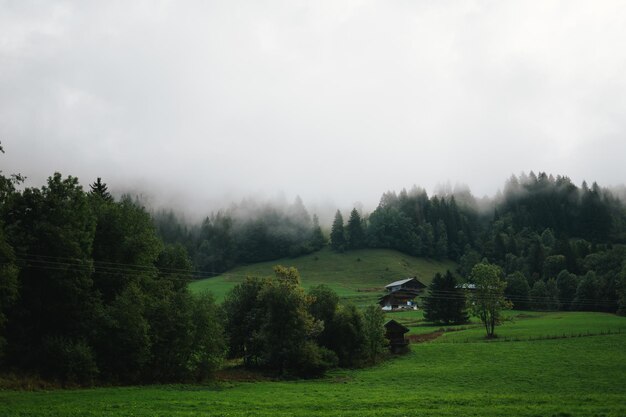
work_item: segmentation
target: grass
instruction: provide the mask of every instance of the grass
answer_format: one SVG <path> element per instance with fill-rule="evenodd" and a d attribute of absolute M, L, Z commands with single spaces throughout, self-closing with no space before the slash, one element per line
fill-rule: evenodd
<path fill-rule="evenodd" d="M 493 341 L 528 340 L 574 337 L 603 334 L 626 333 L 626 320 L 622 317 L 607 313 L 587 312 L 535 312 L 510 310 L 504 312 L 505 322 L 496 328 L 497 338 Z M 394 319 L 410 329 L 409 335 L 430 333 L 441 330 L 446 331 L 436 342 L 443 343 L 480 342 L 484 341 L 485 331 L 479 319 L 472 317 L 469 323 L 465 324 L 445 326 L 424 322 L 422 310 L 386 313 L 387 319 Z"/>
<path fill-rule="evenodd" d="M 372 368 L 331 372 L 325 379 L 315 380 L 239 382 L 216 382 L 209 385 L 188 385 L 96 388 L 92 389 L 25 392 L 21 391 L 0 391 L 0 416 L 197 416 L 399 416 L 503 416 L 614 417 L 626 415 L 626 333 L 552 340 L 526 340 L 503 343 L 486 342 L 479 335 L 481 328 L 448 333 L 433 342 L 414 345 L 410 354 L 392 359 Z M 626 318 L 598 313 L 548 313 L 526 314 L 511 311 L 514 320 L 496 329 L 499 334 L 517 335 L 527 339 L 550 335 L 565 329 L 582 332 L 626 327 Z M 442 343 L 449 337 L 472 337 L 476 336 L 475 343 Z M 416 320 L 416 312 L 396 313 L 399 320 Z"/>
<path fill-rule="evenodd" d="M 190 284 L 191 291 L 198 292 L 207 290 L 212 292 L 218 301 L 222 300 L 225 294 L 235 285 L 244 280 L 246 276 L 273 276 L 273 267 L 278 264 L 296 267 L 300 272 L 303 286 L 307 288 L 324 283 L 332 288 L 344 300 L 350 301 L 358 305 L 373 304 L 382 293 L 385 285 L 393 281 L 415 276 L 426 285 L 430 283 L 435 273 L 456 269 L 456 264 L 450 261 L 436 261 L 428 259 L 412 257 L 393 250 L 375 249 L 368 249 L 337 253 L 327 248 L 318 252 L 296 258 L 288 258 L 245 266 L 236 267 L 228 272 L 212 278 L 196 281 Z"/>

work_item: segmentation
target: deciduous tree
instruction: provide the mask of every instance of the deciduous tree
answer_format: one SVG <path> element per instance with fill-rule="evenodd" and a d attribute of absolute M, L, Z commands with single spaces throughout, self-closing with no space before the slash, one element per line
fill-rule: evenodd
<path fill-rule="evenodd" d="M 483 262 L 474 266 L 470 277 L 476 286 L 471 298 L 471 309 L 473 314 L 479 317 L 485 327 L 487 338 L 491 338 L 495 337 L 495 326 L 501 322 L 502 318 L 501 314 L 502 310 L 511 308 L 513 304 L 504 297 L 504 291 L 506 287 L 506 282 L 502 278 L 502 270 L 496 265 Z"/>

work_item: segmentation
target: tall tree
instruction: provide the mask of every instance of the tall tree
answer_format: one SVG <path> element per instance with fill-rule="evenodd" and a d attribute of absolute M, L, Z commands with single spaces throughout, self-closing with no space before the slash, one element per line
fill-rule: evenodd
<path fill-rule="evenodd" d="M 457 324 L 467 322 L 469 318 L 467 311 L 465 293 L 463 289 L 458 287 L 456 278 L 449 270 L 443 275 L 436 273 L 429 287 L 429 291 L 423 302 L 424 316 L 425 320 L 432 322 L 438 322 L 446 324 L 452 323 Z"/>
<path fill-rule="evenodd" d="M 507 276 L 506 280 L 507 282 L 507 286 L 505 290 L 505 296 L 512 302 L 515 309 L 524 310 L 530 308 L 530 295 L 529 297 L 530 288 L 526 277 L 521 272 L 517 271 L 512 274 Z"/>
<path fill-rule="evenodd" d="M 378 305 L 369 305 L 363 313 L 363 333 L 365 341 L 365 346 L 364 350 L 366 359 L 372 364 L 377 362 L 383 356 L 387 342 L 384 325 L 385 319 L 385 315 Z"/>
<path fill-rule="evenodd" d="M 356 249 L 363 248 L 365 244 L 365 236 L 363 224 L 361 217 L 358 211 L 354 207 L 350 215 L 346 228 L 346 233 L 347 249 Z"/>
<path fill-rule="evenodd" d="M 346 241 L 344 227 L 344 223 L 343 218 L 340 211 L 337 210 L 332 226 L 331 230 L 330 239 L 330 245 L 332 249 L 336 251 L 343 252 L 346 248 Z"/>
<path fill-rule="evenodd" d="M 501 269 L 496 265 L 483 262 L 474 266 L 472 270 L 470 278 L 475 283 L 476 287 L 472 295 L 472 301 L 471 305 L 473 314 L 479 317 L 485 327 L 487 338 L 491 338 L 495 337 L 495 326 L 499 324 L 502 318 L 501 313 L 502 310 L 511 308 L 512 304 L 504 296 L 504 291 L 506 287 L 506 281 L 501 279 L 502 273 Z"/>
<path fill-rule="evenodd" d="M 7 217 L 7 235 L 14 248 L 19 248 L 20 256 L 25 259 L 19 267 L 20 295 L 8 323 L 9 349 L 14 364 L 39 371 L 49 376 L 57 372 L 64 373 L 70 368 L 69 361 L 74 360 L 66 352 L 73 352 L 82 355 L 85 373 L 91 375 L 94 367 L 92 347 L 86 337 L 91 333 L 99 306 L 99 302 L 91 275 L 91 251 L 95 230 L 95 220 L 92 215 L 86 195 L 75 177 L 62 178 L 61 174 L 55 173 L 41 189 L 28 188 L 13 198 Z"/>
<path fill-rule="evenodd" d="M 109 192 L 108 193 L 108 188 L 106 184 L 102 182 L 99 176 L 96 181 L 90 185 L 91 190 L 90 194 L 94 195 L 107 202 L 112 202 L 113 198 Z"/>
<path fill-rule="evenodd" d="M 318 216 L 314 214 L 313 217 L 313 224 L 310 242 L 311 245 L 314 250 L 318 250 L 322 248 L 326 243 L 326 239 L 319 224 L 319 220 Z"/>

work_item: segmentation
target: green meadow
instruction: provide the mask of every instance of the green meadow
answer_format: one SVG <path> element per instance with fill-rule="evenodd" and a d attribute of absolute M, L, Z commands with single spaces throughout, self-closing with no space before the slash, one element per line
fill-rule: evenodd
<path fill-rule="evenodd" d="M 0 391 L 0 415 L 5 416 L 281 416 L 544 416 L 572 417 L 593 416 L 617 417 L 626 415 L 626 318 L 600 313 L 561 312 L 557 313 L 526 313 L 511 311 L 508 316 L 512 319 L 496 330 L 500 337 L 494 342 L 484 340 L 479 327 L 446 332 L 436 340 L 412 345 L 410 354 L 392 358 L 372 368 L 331 372 L 324 378 L 316 380 L 273 381 L 260 378 L 252 383 L 225 378 L 207 385 L 186 385 L 102 388 L 42 391 Z M 418 311 L 388 315 L 411 325 L 411 333 L 435 331 L 437 327 L 422 325 Z M 564 338 L 542 339 L 559 334 Z"/>
<path fill-rule="evenodd" d="M 359 305 L 374 303 L 384 290 L 384 286 L 393 281 L 415 276 L 426 285 L 430 283 L 435 273 L 456 269 L 456 263 L 449 261 L 437 261 L 429 259 L 412 257 L 393 250 L 375 249 L 354 250 L 347 253 L 337 253 L 326 248 L 318 252 L 297 258 L 288 258 L 238 267 L 218 276 L 193 282 L 189 285 L 193 292 L 209 290 L 220 302 L 228 291 L 247 276 L 273 276 L 273 267 L 278 264 L 296 267 L 300 273 L 303 287 L 307 288 L 324 283 L 332 288 L 343 299 Z"/>

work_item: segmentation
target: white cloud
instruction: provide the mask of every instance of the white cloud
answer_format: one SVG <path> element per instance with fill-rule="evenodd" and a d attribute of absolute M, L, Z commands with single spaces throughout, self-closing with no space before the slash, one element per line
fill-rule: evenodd
<path fill-rule="evenodd" d="M 101 175 L 113 190 L 137 184 L 192 205 L 255 193 L 301 195 L 306 202 L 332 200 L 343 206 L 359 201 L 375 205 L 382 192 L 418 184 L 430 189 L 443 182 L 467 182 L 477 195 L 493 194 L 510 174 L 533 169 L 615 184 L 624 182 L 626 167 L 616 156 L 623 150 L 626 107 L 626 7 L 621 1 L 596 3 L 572 1 L 519 2 L 246 2 L 161 2 L 0 2 L 0 137 L 7 152 L 2 161 L 4 172 L 21 171 L 38 184 L 55 170 L 78 176 L 86 183 Z"/>

